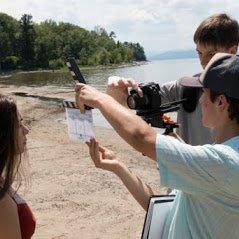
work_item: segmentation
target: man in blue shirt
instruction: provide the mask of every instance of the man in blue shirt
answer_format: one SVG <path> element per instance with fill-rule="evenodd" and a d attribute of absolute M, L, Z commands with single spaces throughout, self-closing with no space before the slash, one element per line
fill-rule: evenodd
<path fill-rule="evenodd" d="M 204 238 L 231 239 L 238 238 L 239 232 L 239 125 L 239 57 L 234 55 L 219 53 L 212 58 L 199 78 L 183 78 L 180 83 L 185 86 L 204 88 L 200 101 L 202 109 L 202 121 L 205 126 L 214 130 L 214 145 L 193 146 L 183 143 L 172 137 L 160 135 L 140 118 L 121 105 L 108 95 L 102 93 L 87 85 L 80 84 L 76 85 L 76 100 L 80 110 L 84 112 L 84 105 L 98 108 L 121 137 L 138 151 L 158 162 L 162 185 L 179 190 L 172 209 L 167 219 L 164 230 L 163 238 L 177 239 Z M 140 183 L 116 157 L 98 144 L 93 138 L 89 143 L 90 154 L 96 166 L 113 172 L 120 177 L 130 192 L 142 206 L 146 207 L 151 193 L 149 189 Z"/>

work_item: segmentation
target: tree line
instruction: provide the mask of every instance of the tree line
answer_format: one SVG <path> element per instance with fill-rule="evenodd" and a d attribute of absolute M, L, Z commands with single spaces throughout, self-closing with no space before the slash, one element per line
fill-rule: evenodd
<path fill-rule="evenodd" d="M 93 30 L 89 31 L 76 25 L 63 22 L 58 23 L 52 20 L 47 20 L 38 24 L 34 23 L 31 15 L 24 14 L 19 21 L 12 17 L 4 13 L 0 13 L 0 71 L 4 71 L 18 69 L 22 69 L 27 70 L 40 68 L 47 69 L 57 69 L 62 68 L 65 64 L 65 58 L 70 55 L 76 57 L 78 65 L 89 66 L 105 65 L 116 64 L 129 63 L 133 61 L 145 61 L 146 58 L 143 47 L 138 43 L 125 42 L 115 41 L 116 36 L 113 31 L 108 33 L 104 28 L 97 26 Z"/>

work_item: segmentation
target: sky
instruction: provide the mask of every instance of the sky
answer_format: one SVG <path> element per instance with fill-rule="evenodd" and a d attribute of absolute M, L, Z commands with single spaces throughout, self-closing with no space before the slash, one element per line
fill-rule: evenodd
<path fill-rule="evenodd" d="M 45 20 L 50 19 L 60 22 L 60 21 L 73 23 L 89 30 L 93 30 L 96 25 L 106 28 L 107 32 L 114 31 L 118 40 L 122 41 L 139 42 L 144 48 L 147 55 L 152 55 L 161 52 L 173 50 L 190 49 L 194 49 L 193 34 L 200 22 L 210 15 L 223 12 L 227 13 L 239 21 L 239 0 L 0 0 L 0 11 L 8 14 L 15 18 L 19 19 L 24 13 L 33 15 L 33 21 L 38 23 Z"/>

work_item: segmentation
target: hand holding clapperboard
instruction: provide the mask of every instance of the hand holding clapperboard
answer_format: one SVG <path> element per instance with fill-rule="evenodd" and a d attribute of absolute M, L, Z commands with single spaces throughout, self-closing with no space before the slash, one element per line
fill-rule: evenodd
<path fill-rule="evenodd" d="M 66 100 L 62 103 L 66 110 L 66 114 L 68 129 L 68 133 L 70 138 L 72 139 L 85 141 L 89 141 L 90 139 L 95 137 L 94 131 L 93 129 L 93 125 L 92 108 L 85 106 L 86 110 L 84 114 L 81 113 L 79 109 L 77 109 L 75 102 Z M 78 82 L 86 84 L 86 82 L 79 69 L 73 57 L 69 57 L 67 60 L 67 65 L 69 69 L 74 80 L 78 83 Z"/>

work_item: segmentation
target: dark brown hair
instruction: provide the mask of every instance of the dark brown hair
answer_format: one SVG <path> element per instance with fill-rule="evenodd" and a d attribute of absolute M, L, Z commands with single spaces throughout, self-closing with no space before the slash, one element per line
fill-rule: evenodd
<path fill-rule="evenodd" d="M 197 29 L 194 35 L 194 41 L 196 44 L 199 43 L 205 45 L 210 45 L 219 47 L 228 48 L 234 46 L 238 46 L 239 38 L 239 26 L 237 21 L 226 14 L 224 13 L 220 13 L 222 14 L 215 14 L 209 17 L 202 22 Z"/>
<path fill-rule="evenodd" d="M 20 165 L 21 157 L 18 153 L 18 145 L 19 145 L 18 141 L 19 139 L 18 134 L 20 125 L 18 113 L 16 104 L 12 98 L 5 96 L 0 94 L 0 173 L 1 179 L 0 196 L 1 199 L 9 189 L 13 182 L 19 166 Z"/>
<path fill-rule="evenodd" d="M 228 115 L 231 120 L 236 120 L 237 124 L 239 124 L 239 99 L 237 99 L 229 97 L 223 93 L 217 92 L 210 90 L 210 98 L 212 102 L 216 102 L 215 101 L 219 95 L 223 95 L 225 96 L 228 103 L 229 103 L 228 114 Z"/>

